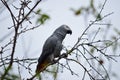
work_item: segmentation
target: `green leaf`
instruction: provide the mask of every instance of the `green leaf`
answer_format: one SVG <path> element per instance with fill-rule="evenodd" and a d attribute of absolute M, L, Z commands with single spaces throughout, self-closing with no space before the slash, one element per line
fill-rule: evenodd
<path fill-rule="evenodd" d="M 83 9 L 84 8 L 82 8 L 78 9 L 76 12 L 75 10 L 75 15 L 80 15 Z"/>
<path fill-rule="evenodd" d="M 102 18 L 100 14 L 96 14 L 98 15 L 96 16 L 97 20 L 101 20 Z"/>
<path fill-rule="evenodd" d="M 50 19 L 50 18 L 47 14 L 43 14 L 37 19 L 37 23 L 44 24 L 46 20 Z"/>
<path fill-rule="evenodd" d="M 36 12 L 36 14 L 40 14 L 41 10 L 39 8 Z"/>
<path fill-rule="evenodd" d="M 19 79 L 18 75 L 14 74 L 12 74 L 11 77 L 13 80 L 18 80 Z"/>
<path fill-rule="evenodd" d="M 91 0 L 90 3 L 90 7 L 93 8 L 94 8 L 94 0 Z"/>
<path fill-rule="evenodd" d="M 94 53 L 95 49 L 93 48 L 91 48 L 90 51 L 92 53 Z"/>
<path fill-rule="evenodd" d="M 36 77 L 40 80 L 42 80 L 42 75 L 41 77 L 40 72 Z"/>
<path fill-rule="evenodd" d="M 120 30 L 116 28 L 114 28 L 114 30 L 119 36 L 120 34 Z"/>

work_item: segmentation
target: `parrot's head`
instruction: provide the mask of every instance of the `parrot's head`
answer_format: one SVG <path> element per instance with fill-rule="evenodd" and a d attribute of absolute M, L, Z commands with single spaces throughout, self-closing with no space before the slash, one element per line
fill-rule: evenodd
<path fill-rule="evenodd" d="M 53 35 L 57 35 L 58 39 L 59 38 L 62 42 L 64 38 L 65 38 L 66 34 L 72 34 L 72 31 L 69 26 L 65 25 L 62 25 L 56 29 L 53 34 Z"/>
<path fill-rule="evenodd" d="M 60 27 L 62 31 L 63 31 L 67 34 L 70 34 L 71 36 L 72 32 L 72 31 L 69 26 L 65 25 L 61 25 Z"/>
<path fill-rule="evenodd" d="M 66 25 L 61 25 L 60 27 L 55 30 L 54 34 L 58 35 L 60 39 L 61 37 L 63 41 L 64 37 L 65 39 L 66 34 L 72 34 L 72 30 L 70 29 L 71 28 Z"/>

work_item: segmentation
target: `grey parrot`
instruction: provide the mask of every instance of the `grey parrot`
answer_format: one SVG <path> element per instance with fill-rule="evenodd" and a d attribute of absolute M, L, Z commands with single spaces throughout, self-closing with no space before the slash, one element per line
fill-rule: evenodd
<path fill-rule="evenodd" d="M 48 65 L 49 65 L 53 62 L 55 58 L 59 57 L 63 46 L 62 43 L 67 33 L 68 34 L 72 34 L 72 30 L 66 25 L 62 25 L 54 31 L 52 35 L 48 38 L 44 44 L 42 51 L 42 53 L 38 60 L 38 63 L 36 69 L 36 73 L 40 73 L 41 72 L 45 69 L 46 69 Z"/>

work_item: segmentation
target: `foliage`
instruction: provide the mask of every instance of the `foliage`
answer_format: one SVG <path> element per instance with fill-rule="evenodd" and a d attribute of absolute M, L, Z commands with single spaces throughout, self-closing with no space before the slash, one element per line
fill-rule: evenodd
<path fill-rule="evenodd" d="M 39 8 L 36 13 L 39 15 L 40 15 L 37 20 L 37 23 L 44 24 L 46 20 L 50 19 L 50 17 L 46 14 L 41 14 L 41 10 Z"/>
<path fill-rule="evenodd" d="M 90 4 L 86 7 L 83 6 L 78 9 L 79 10 L 74 10 L 73 8 L 71 9 L 74 13 L 77 17 L 78 16 L 85 13 L 86 14 L 88 15 L 91 14 L 96 18 L 99 19 L 101 19 L 101 14 L 98 13 L 97 8 L 96 6 L 95 8 L 95 5 L 94 0 L 90 0 Z"/>

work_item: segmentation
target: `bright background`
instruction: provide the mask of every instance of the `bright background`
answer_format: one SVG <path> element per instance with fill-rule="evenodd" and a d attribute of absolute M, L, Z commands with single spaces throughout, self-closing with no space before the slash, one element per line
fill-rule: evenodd
<path fill-rule="evenodd" d="M 88 6 L 89 2 L 89 0 L 43 0 L 36 9 L 37 11 L 37 8 L 41 8 L 43 13 L 47 13 L 50 17 L 51 18 L 50 20 L 46 22 L 46 24 L 39 27 L 39 28 L 32 31 L 27 32 L 19 37 L 17 47 L 18 45 L 15 56 L 21 58 L 23 58 L 23 56 L 30 57 L 30 58 L 39 57 L 41 53 L 42 47 L 45 41 L 53 32 L 56 28 L 63 24 L 65 24 L 69 26 L 72 30 L 73 34 L 71 36 L 69 35 L 68 34 L 64 41 L 65 42 L 63 42 L 65 46 L 73 46 L 77 40 L 78 38 L 85 29 L 86 28 L 85 23 L 87 22 L 88 24 L 90 20 L 95 20 L 91 17 L 87 19 L 89 20 L 85 22 L 84 17 L 85 16 L 75 16 L 73 12 L 70 9 L 72 8 L 77 9 L 81 7 L 82 6 Z M 114 12 L 114 14 L 110 15 L 106 20 L 110 21 L 112 24 L 112 28 L 116 27 L 117 28 L 119 29 L 120 21 L 120 0 L 107 0 L 107 2 L 104 9 L 103 10 L 102 14 L 105 15 L 109 13 Z M 1 3 L 0 6 L 0 13 L 1 11 L 0 18 L 0 30 L 1 34 L 0 35 L 0 39 L 5 35 L 10 32 L 12 33 L 12 29 L 10 30 L 8 30 L 8 26 L 9 28 L 12 24 L 12 22 L 10 16 L 10 15 L 7 9 L 5 9 Z M 69 71 L 65 70 L 64 73 L 61 73 L 59 78 L 57 79 L 60 80 L 79 80 L 79 77 L 72 75 L 71 74 Z M 120 78 L 120 72 L 119 74 L 120 66 L 120 58 L 118 58 L 117 61 L 118 61 L 117 63 L 113 61 L 112 70 L 113 71 L 117 73 L 118 73 L 118 77 Z M 83 74 L 82 69 L 80 70 L 76 69 L 78 68 L 78 65 L 74 65 L 71 65 L 74 72 L 75 71 L 80 75 L 82 72 L 81 78 Z M 26 69 L 22 69 L 22 76 L 23 78 L 27 76 L 28 77 L 29 77 L 29 73 L 24 70 Z M 32 19 L 32 24 L 29 26 L 34 26 L 36 22 L 36 18 Z M 103 0 L 95 0 L 96 5 L 96 7 L 98 3 L 101 3 L 105 1 Z M 5 39 L 7 40 L 1 42 L 0 45 L 6 44 L 5 43 L 10 40 L 8 40 L 9 38 Z M 36 66 L 32 66 L 33 68 L 33 73 L 36 67 Z M 17 1 L 15 1 L 14 4 L 17 5 Z M 30 23 L 25 23 L 23 24 L 27 25 Z M 116 78 L 114 78 L 110 80 L 116 80 Z M 15 0 L 11 0 L 10 5 L 12 1 L 14 1 Z M 13 12 L 16 14 L 16 13 L 14 10 Z M 109 33 L 112 34 L 112 31 Z M 33 5 L 32 3 L 31 6 Z M 27 50 L 27 54 L 26 52 Z M 119 51 L 118 53 L 120 53 Z"/>

